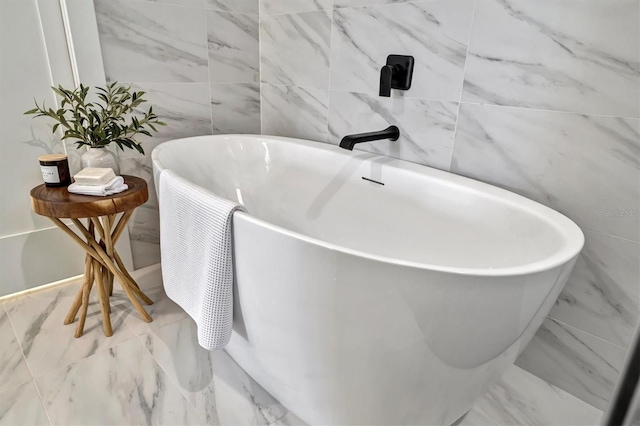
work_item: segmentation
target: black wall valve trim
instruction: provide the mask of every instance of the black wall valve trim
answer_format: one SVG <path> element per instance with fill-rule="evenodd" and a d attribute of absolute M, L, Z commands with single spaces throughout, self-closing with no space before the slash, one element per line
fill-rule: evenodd
<path fill-rule="evenodd" d="M 388 55 L 386 65 L 382 67 L 380 74 L 380 85 L 379 96 L 386 97 L 390 97 L 391 93 L 391 89 L 406 90 L 410 89 L 411 85 L 414 65 L 414 58 L 411 56 L 395 55 Z"/>

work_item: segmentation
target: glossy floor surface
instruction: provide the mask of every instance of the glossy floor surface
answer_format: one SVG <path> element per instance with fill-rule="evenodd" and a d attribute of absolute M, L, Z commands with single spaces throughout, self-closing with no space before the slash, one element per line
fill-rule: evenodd
<path fill-rule="evenodd" d="M 89 311 L 84 336 L 78 339 L 73 338 L 73 325 L 64 326 L 62 322 L 79 286 L 77 282 L 3 301 L 0 310 L 0 425 L 139 424 L 196 425 L 276 425 L 304 424 L 247 375 L 224 351 L 208 352 L 198 347 L 194 323 L 181 309 L 167 299 L 162 289 L 159 267 L 155 266 L 137 272 L 136 279 L 156 303 L 148 309 L 155 321 L 148 324 L 142 321 L 122 293 L 115 290 L 111 317 L 115 335 L 107 339 L 102 332 L 98 302 L 94 299 Z M 475 406 L 457 425 L 597 425 L 602 412 L 540 379 L 514 366 Z"/>

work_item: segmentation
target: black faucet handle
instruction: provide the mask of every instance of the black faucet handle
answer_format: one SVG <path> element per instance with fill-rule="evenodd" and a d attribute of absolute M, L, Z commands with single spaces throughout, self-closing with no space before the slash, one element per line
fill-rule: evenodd
<path fill-rule="evenodd" d="M 411 86 L 414 64 L 414 59 L 412 56 L 396 55 L 388 55 L 387 62 L 381 69 L 380 76 L 380 83 L 379 96 L 384 97 L 391 97 L 391 89 L 405 90 L 409 90 Z"/>
<path fill-rule="evenodd" d="M 384 97 L 391 97 L 392 79 L 393 81 L 394 65 L 386 65 L 381 68 L 380 77 L 380 83 L 379 96 Z"/>

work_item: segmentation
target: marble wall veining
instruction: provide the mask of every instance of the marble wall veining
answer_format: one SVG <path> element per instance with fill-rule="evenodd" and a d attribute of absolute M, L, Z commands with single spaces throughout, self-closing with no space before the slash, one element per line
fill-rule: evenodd
<path fill-rule="evenodd" d="M 337 144 L 345 134 L 381 129 L 393 123 L 401 128 L 402 138 L 396 143 L 380 141 L 356 148 L 442 169 L 500 186 L 538 201 L 566 214 L 583 228 L 587 243 L 565 288 L 536 337 L 518 360 L 518 365 L 601 409 L 606 407 L 623 355 L 640 314 L 640 25 L 640 0 L 423 0 L 94 0 L 107 80 L 132 84 L 148 93 L 149 100 L 168 124 L 157 137 L 143 141 L 147 155 L 121 154 L 122 172 L 142 176 L 153 186 L 150 152 L 158 143 L 175 138 L 217 133 L 256 133 L 296 137 Z M 157 198 L 154 192 L 129 224 L 136 267 L 159 261 Z M 411 90 L 393 93 L 391 99 L 377 96 L 380 68 L 389 54 L 412 54 L 417 61 Z"/>
<path fill-rule="evenodd" d="M 638 2 L 631 0 L 611 2 L 599 0 L 574 0 L 559 2 L 551 0 L 525 1 L 480 0 L 477 5 L 464 85 L 464 101 L 488 104 L 505 105 L 619 116 L 638 117 L 640 106 L 638 95 L 640 91 L 638 53 L 638 42 L 640 38 Z"/>
<path fill-rule="evenodd" d="M 147 98 L 157 114 L 167 123 L 155 137 L 142 139 L 145 156 L 132 152 L 120 153 L 122 172 L 145 178 L 151 187 L 150 200 L 136 212 L 129 225 L 134 263 L 136 268 L 159 262 L 159 233 L 158 204 L 153 184 L 150 154 L 154 147 L 166 140 L 199 135 L 230 133 L 260 133 L 260 64 L 259 55 L 258 0 L 94 0 L 101 47 L 107 81 L 132 84 L 135 89 L 147 92 Z"/>
<path fill-rule="evenodd" d="M 601 409 L 605 409 L 640 311 L 640 24 L 640 0 L 431 0 L 260 0 L 260 16 L 262 133 L 311 139 L 336 145 L 345 134 L 382 129 L 395 123 L 403 134 L 398 142 L 379 141 L 356 148 L 435 167 L 500 186 L 540 202 L 569 216 L 584 229 L 587 243 L 564 290 L 538 333 L 516 364 Z M 378 98 L 379 71 L 388 54 L 410 54 L 416 58 L 413 86 L 406 92 L 394 91 L 391 98 Z"/>

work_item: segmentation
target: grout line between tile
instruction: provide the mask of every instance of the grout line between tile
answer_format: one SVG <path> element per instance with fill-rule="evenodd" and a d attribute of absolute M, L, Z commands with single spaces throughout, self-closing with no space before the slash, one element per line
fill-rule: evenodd
<path fill-rule="evenodd" d="M 329 42 L 328 55 L 329 68 L 328 71 L 328 81 L 327 88 L 328 86 L 327 101 L 326 121 L 325 140 L 326 143 L 331 143 L 330 138 L 330 133 L 329 129 L 330 125 L 331 105 L 331 92 L 332 72 L 332 68 L 333 60 L 332 62 L 333 52 L 333 39 L 335 27 L 335 11 L 332 7 L 332 10 L 328 11 L 330 22 Z"/>
<path fill-rule="evenodd" d="M 142 339 L 144 337 L 146 338 L 151 331 L 150 330 L 143 334 L 139 336 L 134 333 L 136 338 L 143 348 L 143 349 L 152 359 L 161 371 L 165 374 L 168 379 L 178 390 L 178 391 L 183 398 L 194 410 L 204 422 L 206 424 L 208 423 L 206 418 L 206 414 L 199 411 L 191 402 L 188 397 L 183 391 L 182 387 L 180 385 L 162 366 L 162 365 L 148 349 Z M 174 324 L 188 318 L 182 318 L 181 320 L 166 324 L 155 330 L 158 330 Z M 214 379 L 212 377 L 212 382 Z"/>
<path fill-rule="evenodd" d="M 626 351 L 627 349 L 617 344 L 610 342 L 607 340 L 592 334 L 572 325 L 568 324 L 565 322 L 556 319 L 548 315 L 546 318 L 563 326 L 565 326 L 571 329 L 576 330 L 582 333 L 598 340 L 602 342 Z"/>
<path fill-rule="evenodd" d="M 273 83 L 265 81 L 262 81 L 261 84 L 279 87 L 288 88 L 295 88 L 307 90 L 329 91 L 326 87 L 324 88 L 315 87 L 311 86 L 306 86 L 296 85 L 277 83 Z M 350 92 L 334 91 L 337 93 L 360 93 L 358 92 Z"/>
<path fill-rule="evenodd" d="M 2 308 L 7 316 L 7 318 L 12 329 L 15 338 L 20 350 L 21 355 L 29 373 L 31 377 L 31 382 L 36 389 L 36 392 L 38 396 L 41 406 L 44 411 L 48 421 L 50 425 L 54 425 L 47 410 L 39 388 L 35 380 L 35 378 L 31 368 L 28 362 L 25 354 L 20 340 L 15 329 L 13 322 L 6 307 L 4 303 L 2 303 Z"/>
<path fill-rule="evenodd" d="M 485 419 L 489 422 L 489 426 L 502 426 L 499 422 L 487 415 L 485 413 L 475 409 L 473 406 L 469 412 L 473 411 L 478 415 Z"/>
<path fill-rule="evenodd" d="M 585 405 L 602 412 L 599 408 L 592 405 L 566 390 L 531 372 L 515 364 L 511 364 L 510 369 L 515 369 L 522 370 L 523 373 L 532 377 L 532 380 L 534 380 L 542 382 L 552 390 L 566 398 L 570 399 L 581 405 Z M 475 403 L 472 410 L 494 423 L 492 426 L 529 426 L 526 424 L 516 424 L 502 423 L 492 417 L 487 413 L 479 409 L 475 409 Z M 491 389 L 491 386 L 487 391 L 484 396 L 488 394 Z M 492 387 L 496 385 L 502 378 L 497 382 L 493 384 Z M 496 399 L 491 399 L 495 402 L 500 402 Z"/>
<path fill-rule="evenodd" d="M 594 229 L 588 227 L 580 226 L 581 229 L 584 230 L 602 235 L 610 237 L 624 241 L 636 244 L 640 244 L 640 238 L 639 240 L 635 240 L 627 238 L 622 237 L 604 232 Z"/>
<path fill-rule="evenodd" d="M 263 125 L 264 121 L 263 114 L 263 94 L 262 71 L 262 31 L 262 24 L 263 16 L 261 12 L 261 5 L 264 0 L 259 0 L 258 8 L 259 12 L 258 17 L 258 46 L 259 68 L 258 80 L 259 90 L 259 108 L 260 130 L 260 134 L 263 135 L 264 133 L 264 129 Z"/>
<path fill-rule="evenodd" d="M 540 377 L 533 373 L 515 364 L 510 367 L 512 368 L 516 368 L 521 370 L 525 373 L 532 376 L 536 379 L 543 382 L 548 386 L 552 388 L 555 392 L 575 401 L 579 404 L 588 406 L 593 408 L 598 411 L 603 412 L 601 409 L 578 397 L 572 393 L 560 387 L 545 379 Z M 503 426 L 508 426 L 507 424 Z"/>
<path fill-rule="evenodd" d="M 270 423 L 269 422 L 269 426 L 271 426 L 275 424 L 281 420 L 288 415 L 291 411 L 287 409 L 286 410 L 285 414 L 284 414 L 276 419 L 276 420 Z"/>
<path fill-rule="evenodd" d="M 494 108 L 504 108 L 524 110 L 553 113 L 566 114 L 581 115 L 591 117 L 598 117 L 619 119 L 640 120 L 640 116 L 633 116 L 613 115 L 594 113 L 586 112 L 551 109 L 539 108 L 523 106 L 503 105 L 491 104 L 487 103 L 475 102 L 462 101 L 461 103 L 467 105 L 481 106 L 485 107 Z"/>
<path fill-rule="evenodd" d="M 112 346 L 105 347 L 104 349 L 95 352 L 83 358 L 70 363 L 65 365 L 62 365 L 48 371 L 42 373 L 34 377 L 34 381 L 38 380 L 45 376 L 49 375 L 64 369 L 68 369 L 78 364 L 86 361 L 94 357 L 99 356 L 109 351 L 117 348 L 122 345 L 129 343 L 135 340 L 135 333 L 132 338 L 124 340 L 115 344 Z"/>
<path fill-rule="evenodd" d="M 416 100 L 446 103 L 457 103 L 460 105 L 470 105 L 494 108 L 507 108 L 528 111 L 533 111 L 564 114 L 583 115 L 589 117 L 599 117 L 617 119 L 640 120 L 640 117 L 628 116 L 621 116 L 582 112 L 576 111 L 565 111 L 559 110 L 507 105 L 497 105 L 493 104 L 469 102 L 465 101 L 447 100 L 414 96 L 403 96 L 402 99 L 411 100 Z M 268 84 L 274 86 L 299 88 L 303 89 L 326 90 L 321 88 L 288 84 L 276 83 L 265 81 L 261 81 L 262 84 Z M 348 91 L 331 89 L 330 91 L 338 93 L 352 93 L 375 97 L 375 95 L 370 93 L 359 91 Z"/>
<path fill-rule="evenodd" d="M 205 14 L 205 44 L 207 48 L 207 68 L 208 82 L 209 104 L 210 132 L 213 136 L 215 127 L 214 126 L 213 108 L 212 104 L 213 98 L 212 90 L 211 71 L 211 61 L 209 51 L 209 41 L 208 37 L 209 33 L 209 14 L 208 10 Z"/>
<path fill-rule="evenodd" d="M 219 9 L 211 8 L 205 6 L 191 5 L 180 4 L 164 1 L 166 2 L 159 2 L 156 0 L 133 0 L 135 1 L 152 5 L 159 5 L 172 6 L 186 9 L 204 11 L 210 11 L 222 13 L 229 13 L 256 16 L 259 12 L 255 13 L 247 12 L 239 12 L 223 10 Z"/>
<path fill-rule="evenodd" d="M 462 99 L 464 91 L 464 84 L 466 76 L 466 71 L 468 63 L 468 59 L 472 35 L 473 33 L 473 25 L 475 20 L 475 16 L 477 4 L 477 0 L 474 0 L 474 3 L 471 15 L 471 19 L 469 32 L 469 36 L 467 42 L 467 48 L 465 54 L 465 61 L 463 69 L 461 86 L 460 87 L 460 93 L 458 101 L 457 111 L 456 118 L 456 123 L 454 131 L 453 136 L 451 147 L 450 159 L 448 167 L 446 170 L 450 172 L 453 163 L 455 143 L 457 135 L 458 128 L 460 116 L 460 112 L 462 103 Z"/>
<path fill-rule="evenodd" d="M 287 12 L 266 14 L 260 13 L 260 15 L 264 15 L 266 17 L 278 17 L 288 15 L 295 15 L 303 13 L 325 12 L 333 12 L 337 10 L 332 7 L 330 8 L 324 9 L 320 9 L 301 11 Z"/>

